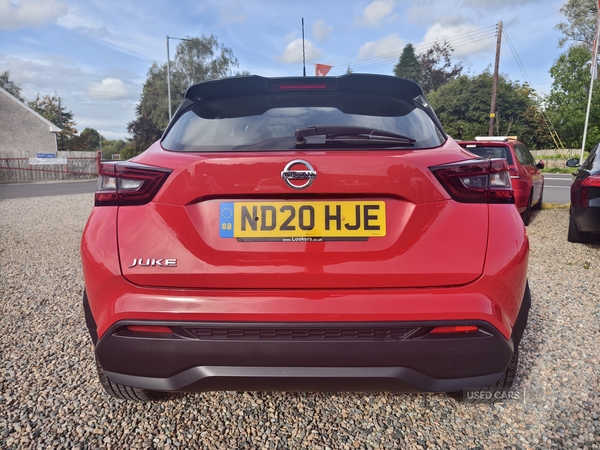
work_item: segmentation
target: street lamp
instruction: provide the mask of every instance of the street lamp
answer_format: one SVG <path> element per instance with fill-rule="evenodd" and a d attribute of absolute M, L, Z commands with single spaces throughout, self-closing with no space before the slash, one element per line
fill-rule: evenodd
<path fill-rule="evenodd" d="M 168 35 L 166 36 L 167 42 L 167 73 L 168 95 L 168 106 L 169 116 L 169 120 L 170 122 L 172 117 L 171 98 L 170 75 L 170 67 L 169 44 L 169 39 L 172 39 L 184 41 L 191 41 L 191 39 L 179 38 L 173 37 L 169 37 Z"/>

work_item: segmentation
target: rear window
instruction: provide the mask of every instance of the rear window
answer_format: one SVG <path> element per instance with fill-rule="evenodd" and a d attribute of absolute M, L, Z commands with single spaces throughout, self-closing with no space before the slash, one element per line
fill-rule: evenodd
<path fill-rule="evenodd" d="M 319 125 L 337 125 L 367 127 L 403 135 L 415 140 L 415 144 L 405 148 L 415 149 L 441 146 L 445 139 L 428 114 L 416 104 L 401 99 L 374 95 L 341 93 L 307 94 L 294 93 L 235 97 L 208 100 L 198 102 L 180 116 L 163 139 L 162 145 L 165 149 L 175 151 L 208 152 L 218 151 L 295 149 L 294 136 L 296 129 Z M 309 138 L 307 149 L 320 148 L 330 148 L 323 135 Z M 335 147 L 345 147 L 337 142 Z M 362 149 L 370 146 L 361 144 Z M 373 148 L 383 148 L 379 145 Z"/>
<path fill-rule="evenodd" d="M 484 146 L 466 145 L 465 148 L 470 152 L 474 154 L 487 159 L 496 158 L 502 158 L 507 159 L 508 165 L 513 165 L 513 160 L 512 155 L 508 146 Z"/>

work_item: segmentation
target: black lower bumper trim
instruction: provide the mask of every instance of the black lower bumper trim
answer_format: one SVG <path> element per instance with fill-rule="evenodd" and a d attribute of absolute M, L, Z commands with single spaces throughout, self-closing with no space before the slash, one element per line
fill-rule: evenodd
<path fill-rule="evenodd" d="M 513 343 L 487 322 L 479 321 L 448 322 L 444 321 L 393 323 L 236 323 L 123 321 L 116 324 L 102 336 L 96 348 L 97 359 L 110 379 L 119 384 L 152 390 L 193 392 L 220 390 L 303 391 L 399 391 L 406 392 L 425 391 L 436 392 L 461 390 L 465 387 L 483 387 L 495 383 L 506 369 L 513 353 Z M 464 333 L 435 334 L 430 332 L 435 326 L 476 325 L 479 331 Z M 135 325 L 170 327 L 172 333 L 152 333 L 136 331 Z M 189 333 L 190 328 L 214 331 L 199 334 Z M 322 332 L 328 327 L 335 332 L 330 334 Z"/>
<path fill-rule="evenodd" d="M 344 391 L 441 392 L 461 391 L 464 387 L 482 387 L 494 384 L 501 376 L 503 372 L 488 375 L 472 377 L 441 380 L 426 376 L 411 369 L 399 367 L 301 367 L 244 367 L 205 366 L 192 368 L 168 378 L 156 378 L 127 375 L 110 372 L 105 373 L 115 383 L 157 391 L 172 391 L 187 392 L 236 390 L 241 391 Z"/>

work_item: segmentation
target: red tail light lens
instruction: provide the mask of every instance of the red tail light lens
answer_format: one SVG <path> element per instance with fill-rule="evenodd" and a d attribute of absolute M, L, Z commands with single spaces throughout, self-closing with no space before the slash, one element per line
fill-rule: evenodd
<path fill-rule="evenodd" d="M 432 167 L 430 169 L 452 198 L 458 202 L 467 203 L 514 203 L 514 195 L 511 185 L 508 162 L 504 159 L 488 159 L 482 160 L 478 159 Z"/>
<path fill-rule="evenodd" d="M 460 333 L 478 331 L 479 328 L 476 326 L 443 326 L 437 327 L 432 329 L 430 333 L 433 334 Z"/>
<path fill-rule="evenodd" d="M 129 162 L 114 163 L 112 162 L 104 162 L 100 164 L 98 188 L 95 195 L 95 206 L 115 206 L 142 205 L 151 201 L 171 172 L 170 169 L 155 167 Z"/>
<path fill-rule="evenodd" d="M 172 333 L 172 332 L 171 328 L 163 326 L 137 326 L 129 325 L 131 326 L 127 326 L 127 330 L 135 332 L 146 333 Z"/>
<path fill-rule="evenodd" d="M 582 187 L 581 191 L 582 193 L 582 203 L 584 207 L 595 206 L 600 206 L 600 175 L 592 175 L 584 179 L 581 185 Z"/>

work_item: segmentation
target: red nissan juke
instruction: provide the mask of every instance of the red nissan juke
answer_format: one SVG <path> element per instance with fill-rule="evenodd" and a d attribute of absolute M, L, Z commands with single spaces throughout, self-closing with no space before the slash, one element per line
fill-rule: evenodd
<path fill-rule="evenodd" d="M 416 82 L 380 75 L 352 74 L 339 77 L 266 78 L 251 76 L 208 81 L 190 87 L 161 140 L 128 162 L 102 162 L 94 207 L 82 237 L 81 252 L 85 282 L 83 302 L 88 329 L 94 343 L 99 378 L 106 391 L 117 398 L 141 401 L 159 399 L 170 393 L 219 390 L 384 391 L 453 392 L 489 386 L 497 392 L 511 385 L 516 369 L 519 343 L 526 325 L 530 299 L 527 282 L 528 238 L 516 207 L 506 159 L 477 159 L 447 136 Z"/>

